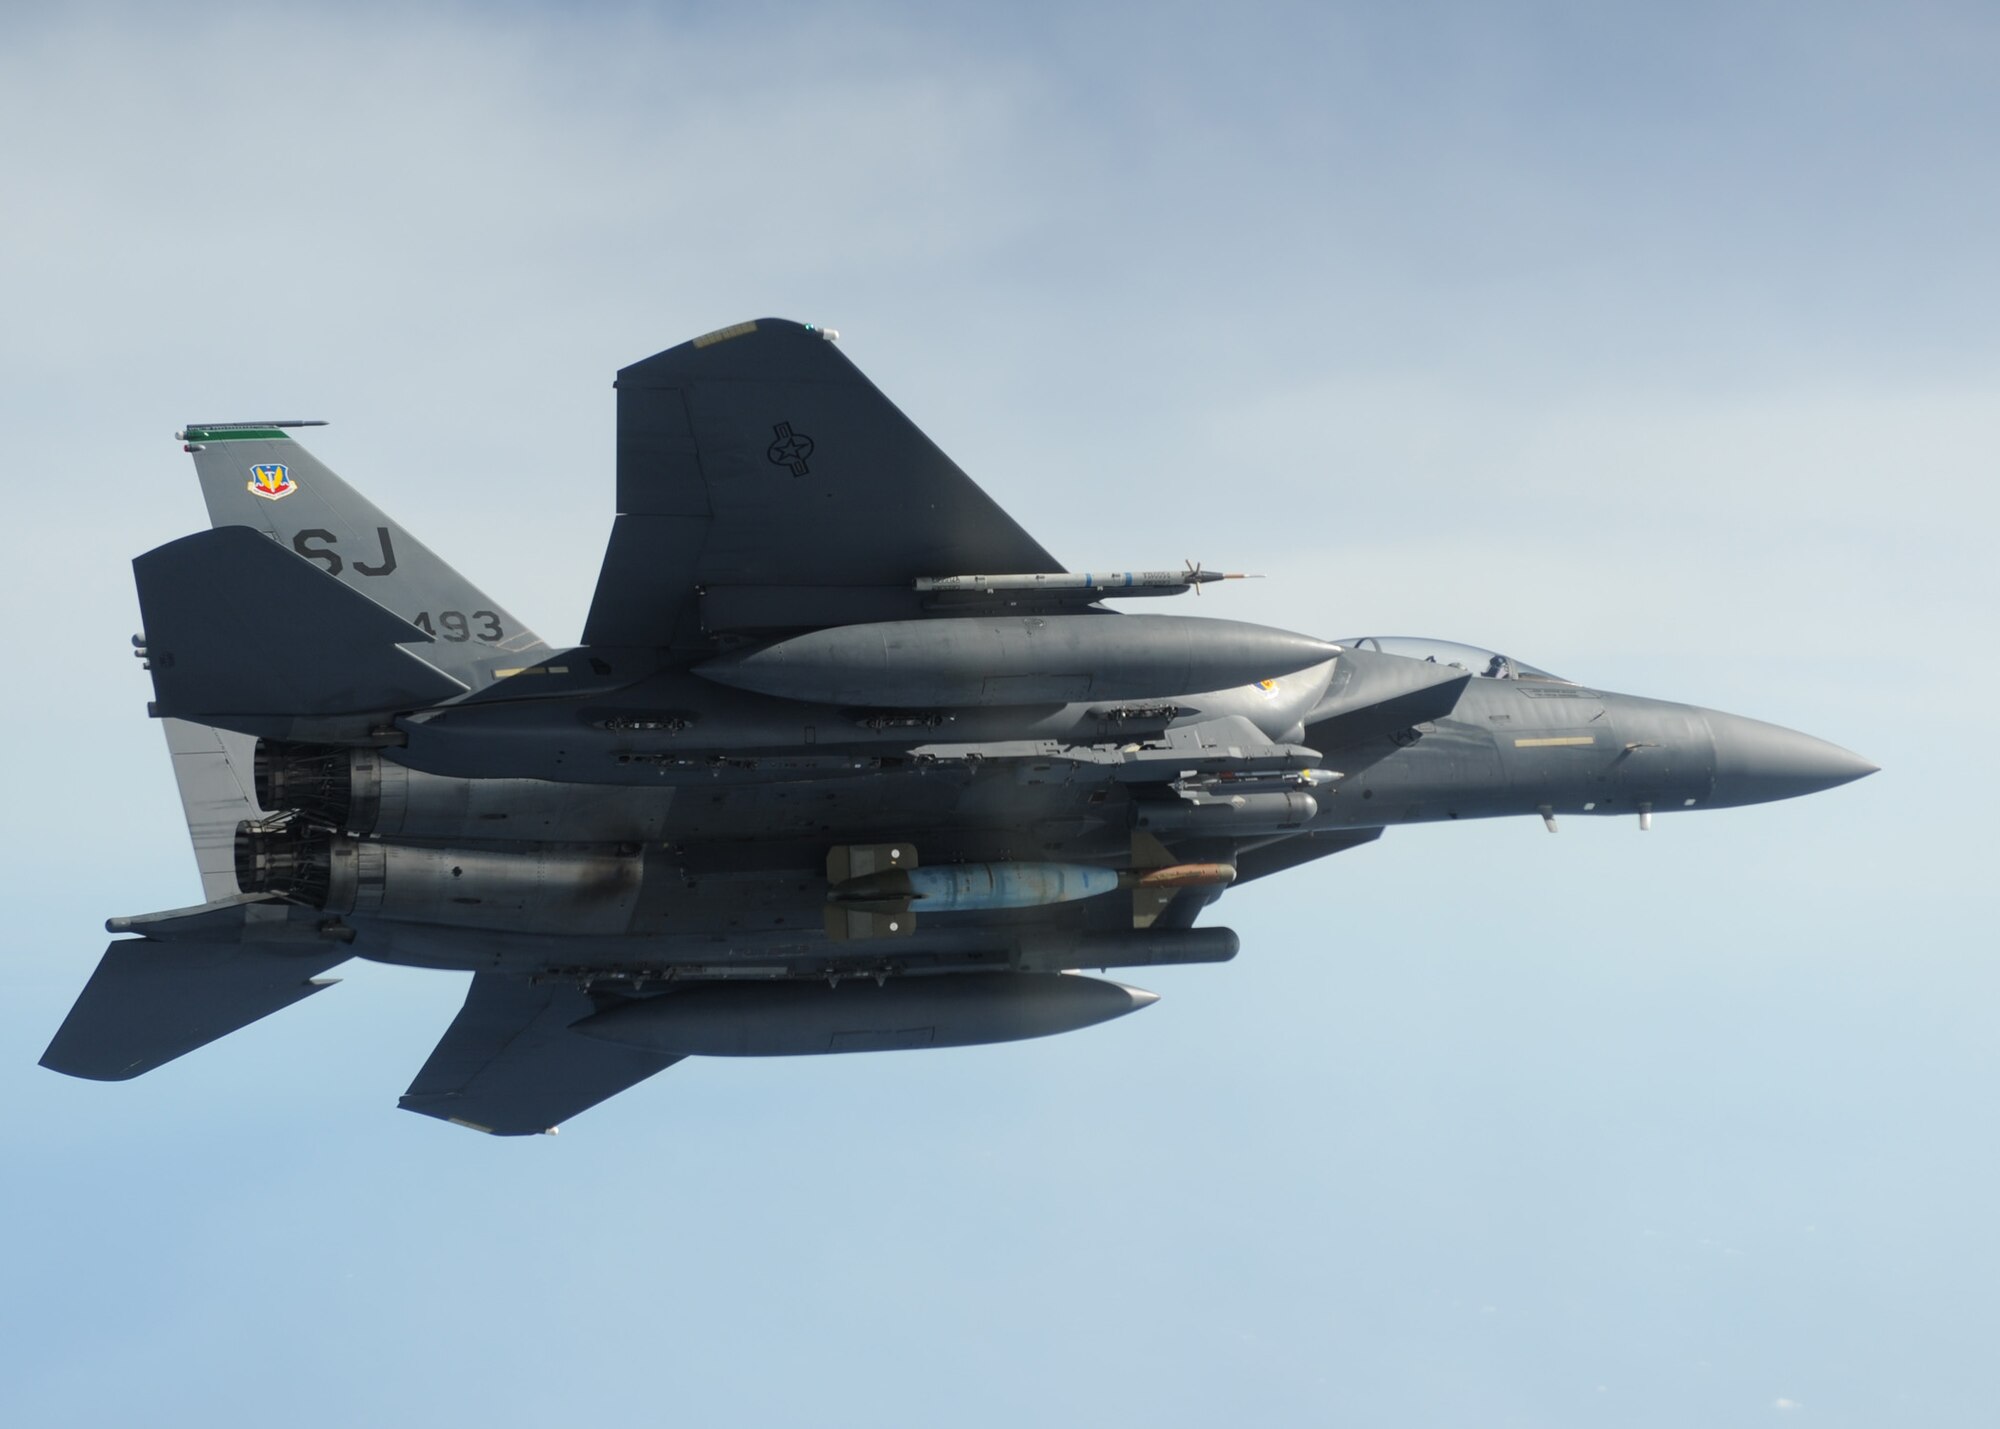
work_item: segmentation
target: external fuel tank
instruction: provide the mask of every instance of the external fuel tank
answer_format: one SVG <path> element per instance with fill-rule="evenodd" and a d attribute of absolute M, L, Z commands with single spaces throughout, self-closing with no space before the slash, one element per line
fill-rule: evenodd
<path fill-rule="evenodd" d="M 717 657 L 695 667 L 696 673 L 719 683 L 791 700 L 849 706 L 921 708 L 1051 704 L 1088 700 L 1141 700 L 1256 683 L 1321 663 L 1338 653 L 1338 647 L 1309 636 L 1241 622 L 1178 616 L 1106 614 L 943 618 L 830 627 Z"/>

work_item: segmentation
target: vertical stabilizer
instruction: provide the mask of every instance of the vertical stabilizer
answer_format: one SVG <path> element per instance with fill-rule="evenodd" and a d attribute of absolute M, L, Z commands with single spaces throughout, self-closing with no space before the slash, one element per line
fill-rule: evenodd
<path fill-rule="evenodd" d="M 205 902 L 234 897 L 240 892 L 235 871 L 235 837 L 238 824 L 263 817 L 254 793 L 254 737 L 174 718 L 162 719 L 201 880 Z"/>
<path fill-rule="evenodd" d="M 258 530 L 436 639 L 424 658 L 477 691 L 505 672 L 534 664 L 549 647 L 533 632 L 295 442 L 287 429 L 299 423 L 191 424 L 181 435 L 192 455 L 213 527 L 243 526 Z"/>

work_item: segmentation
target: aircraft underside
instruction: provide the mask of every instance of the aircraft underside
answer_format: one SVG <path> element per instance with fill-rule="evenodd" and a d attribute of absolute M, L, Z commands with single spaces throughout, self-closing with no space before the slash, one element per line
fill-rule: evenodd
<path fill-rule="evenodd" d="M 1821 740 L 1715 711 L 1595 690 L 1488 651 L 1386 637 L 1334 641 L 1222 619 L 1115 612 L 1101 602 L 1198 591 L 1222 572 L 1067 572 L 940 453 L 812 327 L 760 319 L 699 338 L 620 372 L 618 516 L 582 643 L 554 649 L 299 448 L 284 422 L 188 428 L 213 527 L 134 561 L 146 633 L 136 639 L 169 738 L 207 902 L 169 913 L 111 920 L 115 941 L 42 1061 L 60 1072 L 113 1081 L 142 1073 L 330 985 L 320 975 L 350 957 L 475 973 L 464 1008 L 403 1098 L 404 1107 L 504 1135 L 541 1131 L 689 1055 L 780 1056 L 972 1045 L 1073 1031 L 1147 1006 L 1153 994 L 1082 971 L 1230 960 L 1237 935 L 1202 921 L 1228 888 L 1365 844 L 1397 824 L 1502 816 L 1637 816 L 1790 797 L 1861 777 L 1873 766 Z"/>

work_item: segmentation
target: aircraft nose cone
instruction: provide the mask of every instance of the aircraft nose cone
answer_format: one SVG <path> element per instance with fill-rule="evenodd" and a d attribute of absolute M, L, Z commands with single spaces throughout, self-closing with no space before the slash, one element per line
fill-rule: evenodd
<path fill-rule="evenodd" d="M 1742 805 L 1795 797 L 1835 787 L 1877 772 L 1877 766 L 1848 750 L 1808 735 L 1772 724 L 1712 710 L 1704 712 L 1714 747 L 1714 784 L 1710 805 Z"/>
<path fill-rule="evenodd" d="M 1159 1001 L 1159 994 L 1143 989 L 1122 984 L 1117 985 L 1129 996 L 1132 1005 L 1130 1010 L 1138 1010 Z"/>

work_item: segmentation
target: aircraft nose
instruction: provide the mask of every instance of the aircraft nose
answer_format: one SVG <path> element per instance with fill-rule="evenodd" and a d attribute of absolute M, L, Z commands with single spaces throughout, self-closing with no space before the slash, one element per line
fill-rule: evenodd
<path fill-rule="evenodd" d="M 1711 709 L 1704 714 L 1714 746 L 1714 783 L 1710 805 L 1742 805 L 1790 798 L 1832 788 L 1877 772 L 1878 766 L 1841 747 L 1797 731 Z"/>

